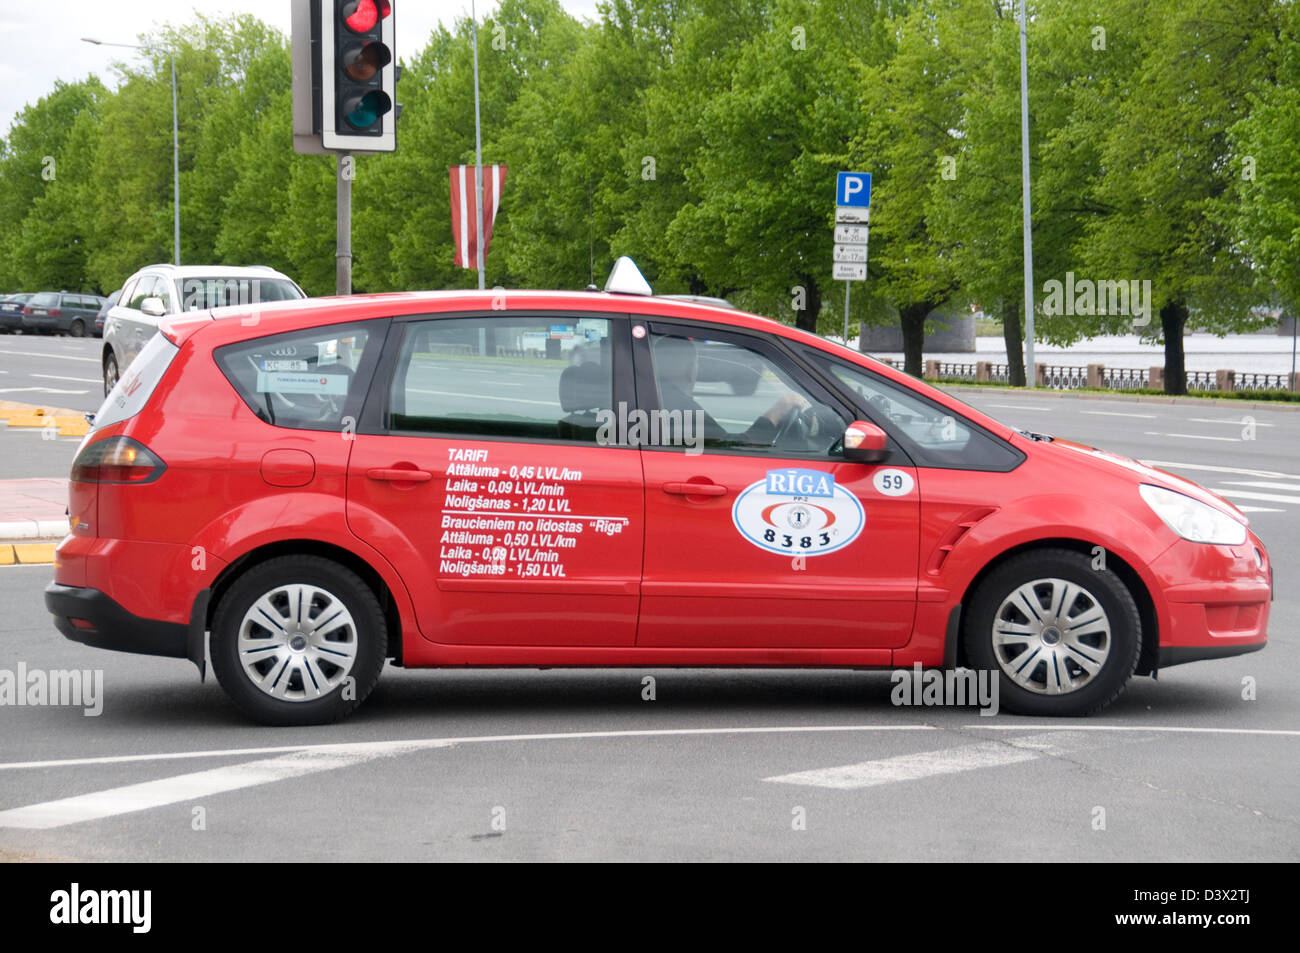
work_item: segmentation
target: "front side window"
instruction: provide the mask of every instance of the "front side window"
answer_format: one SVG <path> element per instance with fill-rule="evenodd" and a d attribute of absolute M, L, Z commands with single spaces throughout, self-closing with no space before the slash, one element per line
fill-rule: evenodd
<path fill-rule="evenodd" d="M 650 348 L 659 408 L 665 419 L 659 431 L 661 445 L 690 445 L 688 427 L 703 433 L 703 448 L 783 455 L 829 455 L 843 436 L 845 421 L 838 412 L 797 379 L 787 367 L 760 348 L 730 337 L 711 337 L 706 333 L 688 335 L 677 330 L 652 332 Z"/>
<path fill-rule="evenodd" d="M 596 442 L 613 406 L 613 363 L 610 319 L 589 317 L 503 317 L 434 319 L 407 323 L 390 389 L 387 427 L 390 431 L 468 435 L 480 437 Z"/>
<path fill-rule="evenodd" d="M 136 311 L 140 311 L 145 298 L 156 296 L 156 287 L 159 279 L 155 276 L 146 274 L 141 276 L 136 282 L 132 290 L 131 297 L 126 306 Z"/>
<path fill-rule="evenodd" d="M 374 337 L 372 322 L 328 326 L 260 338 L 219 348 L 215 353 L 219 367 L 253 412 L 262 420 L 275 426 L 311 430 L 342 430 L 345 416 L 356 417 L 364 391 L 363 382 L 358 381 L 358 368 Z"/>
<path fill-rule="evenodd" d="M 895 436 L 918 465 L 945 468 L 1000 471 L 1013 469 L 1024 458 L 1020 452 L 967 420 L 905 388 L 859 367 L 832 360 L 818 354 L 813 357 L 868 408 L 875 422 Z"/>

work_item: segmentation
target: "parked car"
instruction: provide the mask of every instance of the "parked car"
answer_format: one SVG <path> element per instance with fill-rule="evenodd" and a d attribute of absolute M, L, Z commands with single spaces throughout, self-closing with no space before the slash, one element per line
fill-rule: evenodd
<path fill-rule="evenodd" d="M 29 293 L 9 294 L 0 300 L 0 333 L 16 333 L 22 331 L 22 308 L 33 295 Z"/>
<path fill-rule="evenodd" d="M 98 338 L 102 338 L 105 323 L 108 312 L 119 300 L 121 293 L 121 288 L 110 294 L 101 307 L 95 317 L 94 324 L 94 336 Z"/>
<path fill-rule="evenodd" d="M 195 311 L 206 311 L 232 305 L 254 306 L 266 303 L 305 298 L 305 293 L 292 279 L 268 267 L 184 266 L 161 264 L 146 267 L 132 275 L 123 285 L 118 302 L 108 310 L 104 325 L 101 364 L 105 395 L 156 332 L 160 318 Z"/>
<path fill-rule="evenodd" d="M 22 329 L 26 332 L 56 333 L 82 337 L 88 333 L 105 299 L 91 294 L 60 292 L 42 292 L 32 296 L 22 308 Z"/>
<path fill-rule="evenodd" d="M 1114 701 L 1130 678 L 1176 664 L 1248 653 L 1265 647 L 1273 586 L 1270 556 L 1237 507 L 1189 481 L 1096 448 L 1016 430 L 892 367 L 801 330 L 744 312 L 655 297 L 620 263 L 605 292 L 467 291 L 340 297 L 165 319 L 102 405 L 73 462 L 69 487 L 72 532 L 60 542 L 45 602 L 63 636 L 90 646 L 191 660 L 203 674 L 208 656 L 223 690 L 244 713 L 266 724 L 317 724 L 343 717 L 368 697 L 388 659 L 408 668 L 486 666 L 969 668 L 990 674 L 1004 708 L 1032 715 L 1087 715 Z M 729 348 L 762 373 L 751 395 L 695 383 L 701 349 L 720 359 Z M 589 346 L 576 363 L 567 350 L 524 349 L 523 340 L 578 340 Z"/>

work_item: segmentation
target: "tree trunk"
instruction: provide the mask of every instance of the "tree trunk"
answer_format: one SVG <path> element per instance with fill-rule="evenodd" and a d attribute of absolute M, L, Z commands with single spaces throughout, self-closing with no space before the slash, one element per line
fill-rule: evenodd
<path fill-rule="evenodd" d="M 1013 299 L 1010 303 L 1004 302 L 1001 309 L 1003 332 L 1008 364 L 1008 380 L 1010 385 L 1020 387 L 1026 386 L 1026 369 L 1024 363 L 1024 343 L 1021 322 L 1019 301 Z"/>
<path fill-rule="evenodd" d="M 903 341 L 905 372 L 919 378 L 923 376 L 923 361 L 922 357 L 925 319 L 933 308 L 932 302 L 915 302 L 901 307 L 899 310 Z"/>
<path fill-rule="evenodd" d="M 805 308 L 796 314 L 796 328 L 817 334 L 817 324 L 821 309 L 821 293 L 816 281 L 806 275 L 801 277 L 801 283 L 806 290 Z"/>
<path fill-rule="evenodd" d="M 1183 335 L 1186 321 L 1189 312 L 1185 302 L 1166 302 L 1160 313 L 1165 352 L 1164 383 L 1165 393 L 1172 395 L 1185 395 L 1187 391 L 1187 384 Z"/>

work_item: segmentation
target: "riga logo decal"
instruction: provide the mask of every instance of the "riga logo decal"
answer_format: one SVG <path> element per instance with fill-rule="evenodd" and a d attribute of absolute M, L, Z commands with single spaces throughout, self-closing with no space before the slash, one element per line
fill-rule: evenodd
<path fill-rule="evenodd" d="M 812 556 L 833 552 L 853 542 L 865 527 L 865 512 L 854 494 L 835 484 L 833 475 L 824 471 L 804 469 L 769 470 L 764 479 L 751 484 L 739 494 L 732 508 L 733 523 L 745 539 L 759 548 L 781 555 L 793 554 Z"/>

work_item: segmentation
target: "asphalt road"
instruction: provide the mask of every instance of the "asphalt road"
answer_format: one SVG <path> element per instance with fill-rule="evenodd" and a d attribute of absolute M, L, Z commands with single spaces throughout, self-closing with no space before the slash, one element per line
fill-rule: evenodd
<path fill-rule="evenodd" d="M 1295 860 L 1300 858 L 1300 692 L 1300 593 L 1300 413 L 1255 410 L 1253 439 L 1243 439 L 1243 412 L 1233 408 L 965 393 L 961 396 L 1010 423 L 1059 434 L 1146 459 L 1236 497 L 1270 547 L 1278 580 L 1267 650 L 1253 655 L 1166 669 L 1157 681 L 1136 678 L 1117 702 L 1093 719 L 1047 721 L 967 709 L 895 707 L 888 673 L 714 670 L 386 671 L 375 693 L 352 719 L 324 729 L 267 729 L 252 726 L 186 662 L 99 652 L 64 640 L 51 628 L 40 598 L 50 567 L 0 568 L 0 669 L 101 670 L 103 713 L 89 717 L 78 707 L 0 707 L 0 859 L 176 860 L 727 859 L 764 860 Z M 75 444 L 0 432 L 0 460 L 9 475 L 45 476 L 63 473 Z M 0 351 L 86 347 L 90 341 L 0 339 Z M 36 368 L 35 360 L 0 353 L 0 382 L 17 383 L 15 361 Z M 65 363 L 35 373 L 92 376 Z M 654 678 L 655 700 L 643 698 L 645 677 Z M 1243 680 L 1254 680 L 1254 699 L 1243 698 Z"/>
<path fill-rule="evenodd" d="M 81 411 L 95 411 L 103 400 L 101 363 L 102 341 L 93 337 L 77 338 L 41 335 L 0 335 L 0 399 L 65 407 Z"/>

